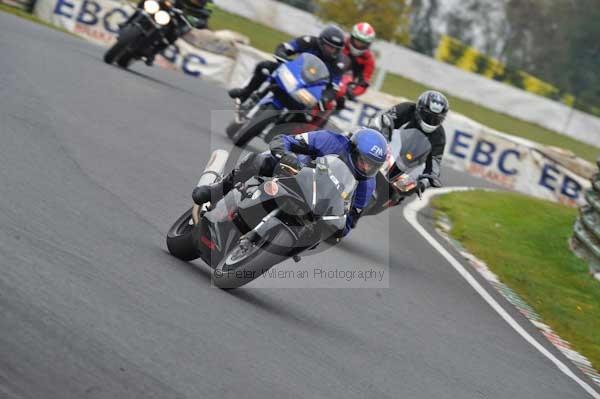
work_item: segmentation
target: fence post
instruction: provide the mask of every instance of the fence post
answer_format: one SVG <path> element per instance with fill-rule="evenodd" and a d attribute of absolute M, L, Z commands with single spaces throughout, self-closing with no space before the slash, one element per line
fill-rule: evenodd
<path fill-rule="evenodd" d="M 597 163 L 599 170 L 591 179 L 591 189 L 586 192 L 585 196 L 587 204 L 581 207 L 579 216 L 576 221 L 574 227 L 574 233 L 571 239 L 571 247 L 577 255 L 587 260 L 590 266 L 590 271 L 596 278 L 600 280 L 600 158 L 598 158 Z"/>

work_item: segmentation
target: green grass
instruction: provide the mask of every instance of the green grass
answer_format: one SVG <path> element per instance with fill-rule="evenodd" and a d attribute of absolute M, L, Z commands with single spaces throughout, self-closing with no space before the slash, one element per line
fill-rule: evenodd
<path fill-rule="evenodd" d="M 590 277 L 587 264 L 575 256 L 568 248 L 568 242 L 577 213 L 575 209 L 517 194 L 475 191 L 464 193 L 454 193 L 434 198 L 433 205 L 437 213 L 447 214 L 453 224 L 451 235 L 460 242 L 472 253 L 487 264 L 499 277 L 501 281 L 509 286 L 522 298 L 563 338 L 569 341 L 576 350 L 586 356 L 592 362 L 596 369 L 600 369 L 600 282 Z"/>
<path fill-rule="evenodd" d="M 543 144 L 568 149 L 580 157 L 594 163 L 600 153 L 600 148 L 591 146 L 535 124 L 524 121 L 492 110 L 448 94 L 448 96 L 452 110 L 462 114 L 485 125 L 502 132 L 521 137 Z M 403 77 L 387 73 L 382 90 L 390 94 L 406 97 L 413 100 L 417 98 L 419 94 L 431 88 Z"/>
<path fill-rule="evenodd" d="M 30 13 L 26 11 L 4 4 L 0 4 L 0 11 L 6 12 L 36 23 L 49 27 L 56 30 L 62 31 L 62 32 L 71 34 L 71 33 L 61 28 L 51 24 L 42 20 Z"/>
<path fill-rule="evenodd" d="M 236 31 L 250 38 L 252 46 L 266 52 L 272 53 L 278 44 L 282 42 L 291 40 L 292 36 L 247 19 L 225 11 L 214 6 L 214 10 L 209 20 L 209 25 L 210 29 L 215 30 L 227 29 Z"/>

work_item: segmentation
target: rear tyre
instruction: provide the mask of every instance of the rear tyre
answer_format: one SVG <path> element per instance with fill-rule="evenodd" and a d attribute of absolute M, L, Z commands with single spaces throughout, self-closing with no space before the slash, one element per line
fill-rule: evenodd
<path fill-rule="evenodd" d="M 192 207 L 190 209 L 177 219 L 177 220 L 168 231 L 166 241 L 169 252 L 174 256 L 185 261 L 190 261 L 198 258 L 199 256 L 198 252 L 193 240 L 192 234 L 194 230 L 194 226 L 192 218 Z"/>
<path fill-rule="evenodd" d="M 294 243 L 294 239 L 291 233 L 283 227 L 279 227 L 274 229 L 268 237 L 262 240 L 244 253 L 239 245 L 231 250 L 227 255 L 213 271 L 212 276 L 212 280 L 215 286 L 224 289 L 231 289 L 238 288 L 252 281 L 269 270 L 273 266 L 283 261 L 289 257 L 284 250 L 292 247 Z"/>

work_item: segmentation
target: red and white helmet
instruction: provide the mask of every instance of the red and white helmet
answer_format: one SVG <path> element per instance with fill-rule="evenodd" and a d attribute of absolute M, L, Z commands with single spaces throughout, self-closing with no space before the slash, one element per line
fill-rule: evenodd
<path fill-rule="evenodd" d="M 351 32 L 350 37 L 349 45 L 351 54 L 355 56 L 359 56 L 369 49 L 370 46 L 376 37 L 376 33 L 373 27 L 369 23 L 365 22 L 361 22 L 354 25 Z"/>

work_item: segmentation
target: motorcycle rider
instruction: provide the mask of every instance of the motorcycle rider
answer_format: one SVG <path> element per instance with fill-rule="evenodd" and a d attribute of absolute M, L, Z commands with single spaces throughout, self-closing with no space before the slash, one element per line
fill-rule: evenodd
<path fill-rule="evenodd" d="M 182 10 L 189 23 L 196 29 L 206 29 L 208 24 L 208 20 L 212 12 L 210 8 L 213 0 L 174 0 L 172 6 Z M 165 34 L 167 41 L 163 42 L 156 46 L 156 53 L 146 58 L 145 64 L 149 66 L 153 65 L 156 54 L 162 53 L 168 46 L 173 44 L 181 35 L 181 27 L 172 26 Z M 127 20 L 119 25 L 119 28 L 122 29 L 133 21 L 139 12 L 144 9 L 145 0 L 139 0 L 136 11 L 129 16 Z"/>
<path fill-rule="evenodd" d="M 375 188 L 375 175 L 386 160 L 387 152 L 387 143 L 383 135 L 374 129 L 366 128 L 359 128 L 349 137 L 325 130 L 310 132 L 295 136 L 280 135 L 275 137 L 270 143 L 270 151 L 259 153 L 250 153 L 241 161 L 239 167 L 233 170 L 219 182 L 209 185 L 196 187 L 192 194 L 193 201 L 199 205 L 211 201 L 215 203 L 222 198 L 238 183 L 242 183 L 254 176 L 272 176 L 278 164 L 286 170 L 292 169 L 297 171 L 316 157 L 333 154 L 338 156 L 350 168 L 358 182 L 352 201 L 351 209 L 347 217 L 344 236 L 355 227 L 363 209 L 368 203 Z"/>
<path fill-rule="evenodd" d="M 381 132 L 389 141 L 394 129 L 418 129 L 428 138 L 432 148 L 425 165 L 423 175 L 429 175 L 436 178 L 420 178 L 411 193 L 422 193 L 429 187 L 440 187 L 441 164 L 446 141 L 445 131 L 442 124 L 446 117 L 449 110 L 449 103 L 445 96 L 437 91 L 430 90 L 421 94 L 416 103 L 410 102 L 400 103 L 388 110 L 378 114 L 371 120 L 369 127 Z"/>
<path fill-rule="evenodd" d="M 311 36 L 302 36 L 294 39 L 289 42 L 280 44 L 275 51 L 275 56 L 287 59 L 293 55 L 304 53 L 310 53 L 320 58 L 326 65 L 329 71 L 331 78 L 331 82 L 337 84 L 349 64 L 349 60 L 341 54 L 344 44 L 344 33 L 337 25 L 329 25 L 320 32 L 319 37 Z M 228 91 L 230 97 L 242 103 L 255 91 L 259 88 L 262 83 L 266 80 L 267 75 L 271 74 L 279 66 L 278 62 L 266 60 L 258 63 L 255 69 L 254 74 L 249 82 L 245 87 L 232 89 Z M 336 93 L 330 88 L 322 96 L 327 99 L 332 99 Z"/>
<path fill-rule="evenodd" d="M 375 57 L 370 48 L 376 37 L 376 33 L 373 27 L 367 22 L 361 22 L 354 25 L 349 36 L 346 37 L 343 52 L 350 60 L 350 71 L 352 74 L 353 82 L 349 84 L 342 96 L 338 95 L 336 108 L 343 109 L 345 104 L 345 99 L 354 100 L 359 96 L 365 93 L 369 85 L 375 69 Z"/>

